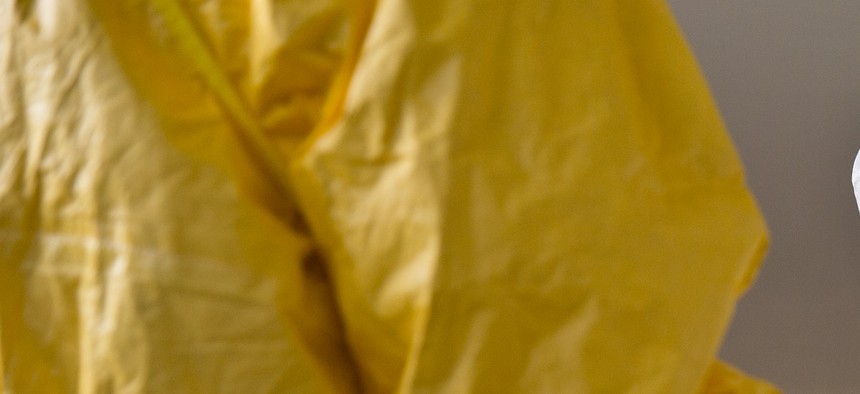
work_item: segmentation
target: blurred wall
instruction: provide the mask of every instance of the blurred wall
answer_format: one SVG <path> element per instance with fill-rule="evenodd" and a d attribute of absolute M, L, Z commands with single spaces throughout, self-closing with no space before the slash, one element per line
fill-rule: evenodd
<path fill-rule="evenodd" d="M 860 393 L 860 218 L 851 187 L 851 168 L 860 143 L 860 0 L 669 0 L 677 18 L 697 56 L 745 164 L 749 182 L 768 221 L 772 236 L 771 249 L 756 284 L 740 303 L 733 324 L 723 346 L 722 357 L 746 371 L 777 383 L 788 393 Z"/>

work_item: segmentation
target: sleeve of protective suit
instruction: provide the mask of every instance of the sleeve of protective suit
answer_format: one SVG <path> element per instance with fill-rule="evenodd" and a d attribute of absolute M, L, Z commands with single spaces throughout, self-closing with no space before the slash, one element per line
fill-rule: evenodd
<path fill-rule="evenodd" d="M 742 167 L 701 77 L 664 1 L 479 1 L 381 0 L 378 4 L 340 113 L 332 127 L 317 129 L 296 160 L 292 170 L 301 204 L 329 257 L 347 336 L 367 392 L 624 392 L 687 393 L 709 389 L 703 384 L 736 301 L 756 270 L 766 246 L 766 226 L 745 184 Z"/>
<path fill-rule="evenodd" d="M 766 244 L 766 228 L 743 180 L 742 169 L 698 71 L 662 0 L 619 1 L 327 0 L 0 0 L 0 385 L 4 392 L 242 392 L 338 393 L 533 392 L 755 393 L 771 389 L 713 360 L 736 300 L 753 276 Z"/>

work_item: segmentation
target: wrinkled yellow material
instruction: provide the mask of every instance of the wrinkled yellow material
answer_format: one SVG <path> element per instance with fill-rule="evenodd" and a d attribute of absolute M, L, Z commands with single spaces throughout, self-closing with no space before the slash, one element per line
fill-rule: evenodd
<path fill-rule="evenodd" d="M 766 245 L 766 227 L 744 182 L 741 166 L 698 71 L 663 0 L 488 2 L 473 0 L 185 0 L 1 0 L 0 7 L 0 385 L 4 392 L 397 393 L 523 392 L 762 393 L 776 390 L 713 360 L 736 301 L 753 276 Z"/>

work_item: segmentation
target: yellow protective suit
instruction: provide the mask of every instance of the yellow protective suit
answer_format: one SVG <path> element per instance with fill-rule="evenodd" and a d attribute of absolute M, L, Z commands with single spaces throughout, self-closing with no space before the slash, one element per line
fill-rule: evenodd
<path fill-rule="evenodd" d="M 736 301 L 753 276 L 766 245 L 766 227 L 744 182 L 742 169 L 705 86 L 663 0 L 558 1 L 369 0 L 0 0 L 0 382 L 7 393 L 255 393 L 259 392 L 320 393 L 560 393 L 757 393 L 775 390 L 713 360 Z"/>

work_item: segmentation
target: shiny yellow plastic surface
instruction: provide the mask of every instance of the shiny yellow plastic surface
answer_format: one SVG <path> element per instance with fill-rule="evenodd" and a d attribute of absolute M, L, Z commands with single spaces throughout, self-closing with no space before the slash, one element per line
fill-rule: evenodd
<path fill-rule="evenodd" d="M 0 387 L 4 393 L 114 392 L 133 393 L 768 393 L 777 391 L 714 360 L 737 299 L 752 279 L 766 247 L 766 226 L 744 182 L 743 170 L 699 72 L 663 1 L 295 0 L 0 0 L 0 311 Z"/>

